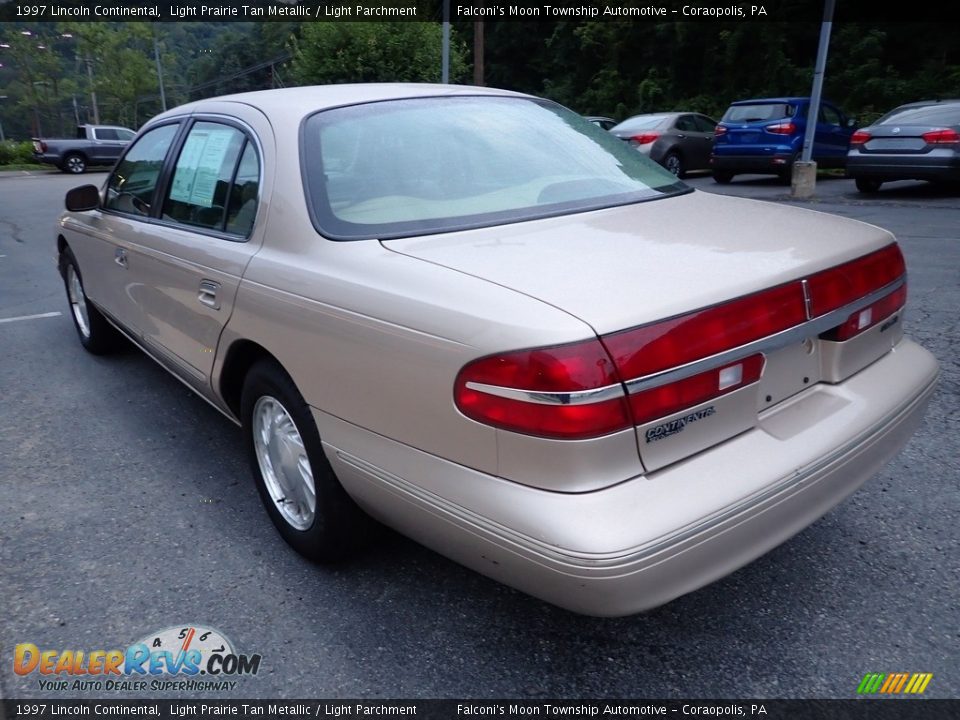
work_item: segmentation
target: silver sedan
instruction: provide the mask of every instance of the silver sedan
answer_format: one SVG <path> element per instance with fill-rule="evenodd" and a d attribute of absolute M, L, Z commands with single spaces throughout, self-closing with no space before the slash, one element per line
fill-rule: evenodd
<path fill-rule="evenodd" d="M 493 89 L 426 85 L 339 85 L 267 91 L 201 101 L 163 113 L 146 124 L 101 188 L 86 185 L 68 192 L 55 243 L 79 340 L 92 353 L 108 353 L 126 337 L 242 429 L 252 472 L 269 517 L 292 548 L 317 561 L 338 560 L 362 542 L 374 518 L 480 572 L 573 611 L 619 616 L 654 607 L 723 576 L 786 540 L 844 499 L 898 452 L 919 423 L 939 373 L 933 356 L 902 334 L 907 270 L 894 237 L 877 227 L 810 211 L 696 192 L 624 143 L 552 101 Z"/>
<path fill-rule="evenodd" d="M 633 116 L 612 127 L 609 131 L 623 140 L 639 152 L 646 155 L 678 177 L 684 177 L 688 171 L 711 170 L 710 160 L 715 136 L 716 121 L 702 114 L 686 112 L 656 113 Z"/>

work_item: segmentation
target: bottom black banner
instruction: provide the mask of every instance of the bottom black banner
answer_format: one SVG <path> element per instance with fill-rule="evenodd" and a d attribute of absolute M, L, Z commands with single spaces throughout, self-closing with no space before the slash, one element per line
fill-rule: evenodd
<path fill-rule="evenodd" d="M 146 699 L 142 700 L 8 699 L 0 703 L 0 720 L 63 720 L 80 717 L 191 719 L 224 718 L 278 720 L 391 717 L 440 719 L 467 718 L 482 720 L 489 718 L 599 718 L 617 717 L 730 718 L 857 720 L 937 720 L 960 717 L 960 700 L 890 699 L 879 700 L 649 700 L 368 700 L 346 699 L 324 700 L 190 700 Z"/>

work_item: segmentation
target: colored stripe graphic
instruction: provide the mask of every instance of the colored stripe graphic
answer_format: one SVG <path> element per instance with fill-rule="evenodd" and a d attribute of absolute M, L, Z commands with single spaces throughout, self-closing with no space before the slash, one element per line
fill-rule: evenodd
<path fill-rule="evenodd" d="M 923 694 L 933 677 L 932 673 L 866 673 L 857 688 L 857 694 Z"/>

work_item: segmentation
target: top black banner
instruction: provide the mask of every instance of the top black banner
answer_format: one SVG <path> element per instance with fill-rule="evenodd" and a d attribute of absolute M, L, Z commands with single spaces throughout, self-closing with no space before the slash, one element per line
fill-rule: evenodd
<path fill-rule="evenodd" d="M 328 22 L 439 21 L 443 19 L 445 4 L 451 21 L 636 22 L 810 22 L 823 21 L 826 0 L 753 0 L 747 2 L 716 0 L 685 1 L 639 0 L 522 0 L 517 2 L 420 0 L 241 0 L 0 0 L 0 22 L 116 22 L 120 21 L 163 22 L 283 21 Z M 864 0 L 835 0 L 833 22 L 926 21 L 921 6 L 902 7 Z M 937 23 L 960 21 L 960 3 L 949 3 L 936 8 Z"/>

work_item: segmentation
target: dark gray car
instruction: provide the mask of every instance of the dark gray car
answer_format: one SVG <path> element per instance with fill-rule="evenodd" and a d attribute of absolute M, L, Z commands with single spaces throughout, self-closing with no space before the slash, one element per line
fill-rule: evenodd
<path fill-rule="evenodd" d="M 936 182 L 960 182 L 960 99 L 952 100 L 915 102 L 896 108 L 868 127 L 859 130 L 852 136 L 847 161 L 847 173 L 855 179 L 858 190 L 867 193 L 877 192 L 883 182 L 897 180 L 926 180 Z"/>
<path fill-rule="evenodd" d="M 683 177 L 688 170 L 710 170 L 710 158 L 713 146 L 716 121 L 702 114 L 685 112 L 644 114 L 631 117 L 612 128 L 610 132 L 628 142 L 638 150 L 679 177 Z"/>

